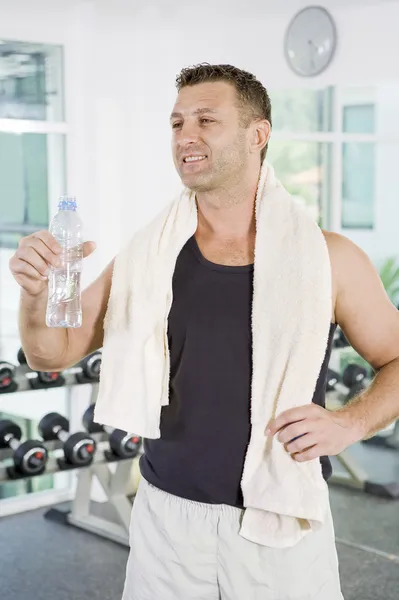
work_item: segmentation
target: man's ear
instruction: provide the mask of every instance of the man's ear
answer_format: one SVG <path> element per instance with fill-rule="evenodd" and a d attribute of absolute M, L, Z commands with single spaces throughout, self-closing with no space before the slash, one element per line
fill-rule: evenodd
<path fill-rule="evenodd" d="M 268 120 L 260 120 L 255 122 L 254 121 L 252 134 L 251 139 L 251 151 L 256 152 L 260 152 L 267 144 L 270 138 L 271 132 L 271 126 Z"/>

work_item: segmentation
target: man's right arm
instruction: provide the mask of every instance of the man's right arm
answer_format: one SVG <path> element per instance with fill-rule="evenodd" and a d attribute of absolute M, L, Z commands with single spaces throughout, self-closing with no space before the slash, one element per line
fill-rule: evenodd
<path fill-rule="evenodd" d="M 14 277 L 21 287 L 19 318 L 19 327 L 21 342 L 29 366 L 33 369 L 43 371 L 55 371 L 64 369 L 74 365 L 90 353 L 102 347 L 103 343 L 103 324 L 111 288 L 113 265 L 113 260 L 95 281 L 82 292 L 82 326 L 76 329 L 54 328 L 47 327 L 45 318 L 47 305 L 48 283 L 46 273 L 51 266 L 55 266 L 60 249 L 53 237 L 45 230 L 22 239 L 16 252 L 10 261 L 10 268 Z M 84 256 L 91 254 L 95 246 L 87 241 L 84 245 Z"/>

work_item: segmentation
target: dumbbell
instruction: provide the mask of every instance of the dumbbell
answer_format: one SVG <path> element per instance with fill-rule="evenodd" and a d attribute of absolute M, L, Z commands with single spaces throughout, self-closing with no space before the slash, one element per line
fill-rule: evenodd
<path fill-rule="evenodd" d="M 8 393 L 16 391 L 18 387 L 14 379 L 15 377 L 15 371 L 16 367 L 10 363 L 4 361 L 0 361 L 0 393 Z"/>
<path fill-rule="evenodd" d="M 342 376 L 343 383 L 348 387 L 359 386 L 360 384 L 364 387 L 365 386 L 368 373 L 366 368 L 355 363 L 350 363 L 345 369 Z"/>
<path fill-rule="evenodd" d="M 39 475 L 44 472 L 48 458 L 48 453 L 46 448 L 42 442 L 37 440 L 28 440 L 21 443 L 22 432 L 20 427 L 11 420 L 0 420 L 0 448 L 11 448 L 14 452 L 13 457 L 14 465 L 14 469 L 7 469 L 9 475 L 12 479 L 22 475 L 30 476 Z"/>
<path fill-rule="evenodd" d="M 342 348 L 349 347 L 350 345 L 345 335 L 340 327 L 338 327 L 335 332 L 333 344 L 334 348 Z"/>
<path fill-rule="evenodd" d="M 344 371 L 342 376 L 331 369 L 328 369 L 327 374 L 327 384 L 326 386 L 327 392 L 332 391 L 337 391 L 344 399 L 347 402 L 359 393 L 364 390 L 367 373 L 365 368 L 355 364 L 349 364 Z"/>
<path fill-rule="evenodd" d="M 75 371 L 76 375 L 76 379 L 78 383 L 84 383 L 97 382 L 99 381 L 101 365 L 102 354 L 100 351 L 96 351 L 85 357 L 77 366 Z"/>
<path fill-rule="evenodd" d="M 327 372 L 327 376 L 326 387 L 327 392 L 336 391 L 345 397 L 349 391 L 348 387 L 343 384 L 340 374 L 329 368 L 328 368 Z"/>
<path fill-rule="evenodd" d="M 142 442 L 141 437 L 119 429 L 115 429 L 95 423 L 94 420 L 94 415 L 95 405 L 91 404 L 84 413 L 82 420 L 84 426 L 87 431 L 92 434 L 99 433 L 104 431 L 109 434 L 109 443 L 112 454 L 106 453 L 106 457 L 110 460 L 115 460 L 115 458 L 124 459 L 134 458 L 138 455 Z"/>
<path fill-rule="evenodd" d="M 60 468 L 64 469 L 69 468 L 84 467 L 90 465 L 93 460 L 96 448 L 96 442 L 92 437 L 88 436 L 86 432 L 77 432 L 69 435 L 69 421 L 63 416 L 58 413 L 53 412 L 46 415 L 42 418 L 38 426 L 41 437 L 46 441 L 59 440 L 63 443 L 64 461 L 58 461 Z"/>
<path fill-rule="evenodd" d="M 45 372 L 39 371 L 32 371 L 36 376 L 32 377 L 31 375 L 29 378 L 29 383 L 32 389 L 43 389 L 51 387 L 59 387 L 65 384 L 65 380 L 61 373 L 56 371 Z M 26 365 L 27 363 L 26 357 L 24 352 L 22 348 L 20 348 L 17 354 L 17 358 L 20 365 Z"/>

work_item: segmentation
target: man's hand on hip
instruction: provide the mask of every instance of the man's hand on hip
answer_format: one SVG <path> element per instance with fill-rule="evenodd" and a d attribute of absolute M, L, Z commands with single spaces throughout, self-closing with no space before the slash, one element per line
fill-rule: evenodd
<path fill-rule="evenodd" d="M 329 411 L 315 404 L 311 404 L 285 411 L 270 423 L 265 433 L 269 436 L 275 436 L 278 441 L 283 444 L 294 460 L 301 462 L 309 461 L 322 456 L 331 456 L 339 454 L 346 448 L 360 439 L 356 425 L 351 415 L 342 411 Z"/>

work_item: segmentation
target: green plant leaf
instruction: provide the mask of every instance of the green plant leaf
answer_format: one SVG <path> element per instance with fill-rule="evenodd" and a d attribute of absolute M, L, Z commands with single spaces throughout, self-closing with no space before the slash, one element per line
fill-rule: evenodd
<path fill-rule="evenodd" d="M 398 293 L 399 279 L 399 270 L 398 257 L 393 256 L 386 259 L 386 260 L 382 265 L 379 271 L 379 275 L 382 282 L 387 293 L 391 297 Z"/>

